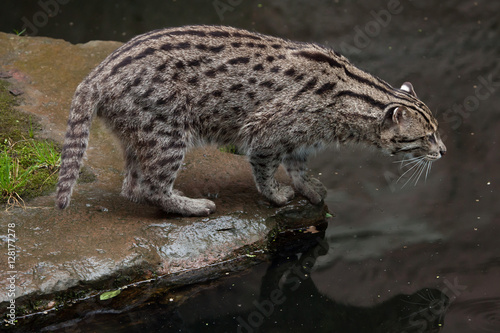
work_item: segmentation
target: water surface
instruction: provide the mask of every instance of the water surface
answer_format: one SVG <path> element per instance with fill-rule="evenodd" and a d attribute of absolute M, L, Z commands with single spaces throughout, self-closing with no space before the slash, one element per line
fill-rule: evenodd
<path fill-rule="evenodd" d="M 63 5 L 32 33 L 79 42 L 95 39 L 126 40 L 139 33 L 162 27 L 189 24 L 226 24 L 292 39 L 321 43 L 337 49 L 362 68 L 397 86 L 406 81 L 412 81 L 418 95 L 436 114 L 449 153 L 434 165 L 426 180 L 405 184 L 408 174 L 397 181 L 405 170 L 395 159 L 361 147 L 332 148 L 316 156 L 310 163 L 311 171 L 327 185 L 329 192 L 325 201 L 335 214 L 320 242 L 299 253 L 286 253 L 245 273 L 193 289 L 192 296 L 178 303 L 168 296 L 136 311 L 119 314 L 95 312 L 54 331 L 235 332 L 376 332 L 430 332 L 439 329 L 443 332 L 500 332 L 500 252 L 498 241 L 500 233 L 498 134 L 500 130 L 500 37 L 500 3 L 491 1 L 399 1 L 341 1 L 213 1 L 154 1 L 102 2 L 88 0 L 85 4 L 74 2 Z M 42 15 L 43 8 L 36 4 L 9 4 L 10 15 L 1 24 L 1 31 L 10 31 Z M 298 270 L 305 259 L 312 268 Z"/>

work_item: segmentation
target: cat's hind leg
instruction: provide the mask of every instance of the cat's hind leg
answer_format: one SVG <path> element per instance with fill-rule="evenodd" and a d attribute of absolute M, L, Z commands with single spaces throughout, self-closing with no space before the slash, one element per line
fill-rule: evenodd
<path fill-rule="evenodd" d="M 143 199 L 142 182 L 142 173 L 137 157 L 136 153 L 132 147 L 127 147 L 125 150 L 125 175 L 122 187 L 122 191 L 121 194 L 128 199 L 134 202 L 142 202 L 144 198 Z"/>
<path fill-rule="evenodd" d="M 249 160 L 252 167 L 254 177 L 258 190 L 262 194 L 273 203 L 279 206 L 283 206 L 294 197 L 294 191 L 292 187 L 281 184 L 277 182 L 274 176 L 281 162 L 281 158 L 272 153 L 262 152 L 252 152 L 249 157 Z"/>
<path fill-rule="evenodd" d="M 174 190 L 173 186 L 177 173 L 181 166 L 187 147 L 181 135 L 167 137 L 151 138 L 143 145 L 138 149 L 138 158 L 142 173 L 142 182 L 141 186 L 144 199 L 148 202 L 159 207 L 166 212 L 180 214 L 186 216 L 206 216 L 214 212 L 216 208 L 215 203 L 207 199 L 193 199 L 182 195 L 182 192 Z"/>
<path fill-rule="evenodd" d="M 308 175 L 306 163 L 307 159 L 307 155 L 303 154 L 289 154 L 283 159 L 283 163 L 287 172 L 292 179 L 295 188 L 313 204 L 318 204 L 326 197 L 327 191 L 324 185 L 319 180 Z"/>

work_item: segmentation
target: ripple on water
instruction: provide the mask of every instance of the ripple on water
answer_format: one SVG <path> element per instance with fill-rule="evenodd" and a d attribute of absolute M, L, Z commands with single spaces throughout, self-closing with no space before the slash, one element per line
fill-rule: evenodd
<path fill-rule="evenodd" d="M 488 299 L 472 300 L 458 303 L 453 306 L 454 310 L 462 315 L 467 322 L 470 328 L 474 330 L 474 332 L 500 332 L 500 298 L 492 298 Z"/>

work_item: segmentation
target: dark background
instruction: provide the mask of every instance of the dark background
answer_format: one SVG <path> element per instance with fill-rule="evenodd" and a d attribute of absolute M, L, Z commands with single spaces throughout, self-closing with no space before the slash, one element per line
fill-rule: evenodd
<path fill-rule="evenodd" d="M 360 147 L 343 147 L 322 152 L 310 164 L 312 171 L 330 188 L 326 202 L 336 216 L 330 223 L 326 236 L 331 250 L 319 259 L 311 276 L 320 293 L 331 300 L 359 306 L 372 306 L 400 293 L 412 293 L 422 288 L 438 288 L 453 299 L 445 318 L 444 332 L 500 332 L 500 262 L 499 153 L 498 144 L 500 128 L 500 2 L 483 0 L 361 1 L 236 1 L 131 1 L 72 1 L 54 6 L 55 1 L 9 1 L 2 4 L 0 30 L 6 32 L 20 31 L 27 21 L 35 27 L 26 29 L 32 35 L 64 39 L 73 43 L 84 43 L 95 39 L 125 41 L 140 33 L 159 28 L 191 24 L 225 24 L 291 39 L 324 44 L 341 52 L 357 65 L 396 86 L 411 80 L 418 95 L 436 114 L 448 152 L 443 159 L 435 163 L 426 182 L 422 179 L 416 187 L 411 183 L 401 189 L 407 178 L 395 182 L 404 172 L 390 158 Z M 253 301 L 258 293 L 265 270 L 261 267 L 247 274 L 244 280 L 230 280 L 211 290 L 202 292 L 176 312 L 186 322 L 210 322 L 219 327 L 236 327 L 236 322 L 229 319 L 254 310 Z M 320 303 L 310 302 L 304 294 L 304 302 L 297 301 L 297 306 L 312 318 Z M 466 288 L 457 293 L 449 288 L 451 282 Z M 282 323 L 291 333 L 301 325 Z M 314 322 L 303 322 L 312 329 L 319 329 Z M 398 2 L 397 13 L 388 11 Z"/>

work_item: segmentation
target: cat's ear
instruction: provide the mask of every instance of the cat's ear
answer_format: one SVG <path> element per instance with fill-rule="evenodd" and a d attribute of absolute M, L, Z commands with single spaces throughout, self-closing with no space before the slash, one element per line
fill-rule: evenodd
<path fill-rule="evenodd" d="M 406 115 L 406 108 L 403 106 L 399 106 L 397 107 L 393 107 L 388 110 L 385 115 L 384 120 L 384 124 L 389 125 L 397 125 L 401 123 Z"/>
<path fill-rule="evenodd" d="M 411 83 L 409 82 L 404 82 L 400 89 L 407 92 L 414 97 L 417 98 L 417 96 L 413 87 Z"/>
<path fill-rule="evenodd" d="M 401 131 L 404 123 L 404 119 L 406 116 L 406 108 L 403 106 L 399 106 L 397 107 L 393 107 L 389 109 L 386 113 L 383 121 L 381 125 L 381 139 L 385 140 L 389 140 L 397 133 Z"/>
<path fill-rule="evenodd" d="M 393 109 L 388 112 L 392 112 L 391 116 L 393 124 L 400 124 L 403 119 L 404 116 L 406 116 L 406 110 L 405 108 L 400 106 L 400 107 L 393 108 Z"/>

